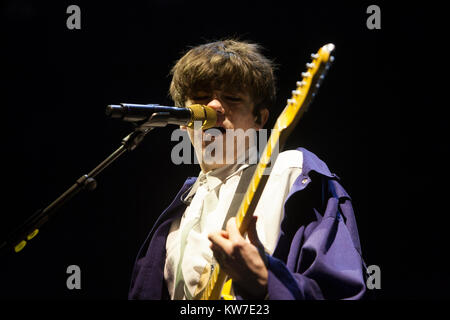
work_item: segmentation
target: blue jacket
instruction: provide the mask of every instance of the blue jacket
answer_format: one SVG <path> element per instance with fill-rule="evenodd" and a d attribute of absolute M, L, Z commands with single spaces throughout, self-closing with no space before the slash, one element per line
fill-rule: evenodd
<path fill-rule="evenodd" d="M 292 186 L 284 205 L 285 210 L 278 241 L 273 254 L 268 257 L 268 299 L 361 299 L 366 292 L 365 279 L 365 265 L 362 258 L 359 237 L 350 197 L 341 185 L 338 177 L 330 172 L 326 164 L 315 155 L 304 148 L 298 148 L 303 154 L 302 172 Z M 166 255 L 166 239 L 172 221 L 182 215 L 187 206 L 180 198 L 193 184 L 196 178 L 188 178 L 170 205 L 158 218 L 138 254 L 132 274 L 128 299 L 170 299 L 164 277 L 164 267 Z"/>

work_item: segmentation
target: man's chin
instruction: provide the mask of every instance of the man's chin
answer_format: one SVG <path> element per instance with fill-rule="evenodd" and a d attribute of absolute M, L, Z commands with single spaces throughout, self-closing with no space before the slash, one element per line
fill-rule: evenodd
<path fill-rule="evenodd" d="M 206 153 L 205 148 L 203 151 L 203 162 L 207 163 L 209 165 L 215 165 L 219 166 L 233 163 L 233 160 L 229 159 L 231 160 L 227 161 L 226 157 L 217 155 L 216 157 L 216 153 L 215 150 L 214 150 L 210 152 Z M 224 152 L 223 155 L 225 154 Z"/>

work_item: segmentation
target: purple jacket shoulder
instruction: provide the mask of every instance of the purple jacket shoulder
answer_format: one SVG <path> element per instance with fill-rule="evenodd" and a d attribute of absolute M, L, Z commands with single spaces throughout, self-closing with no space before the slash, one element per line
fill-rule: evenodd
<path fill-rule="evenodd" d="M 285 202 L 285 210 L 279 238 L 273 255 L 268 256 L 269 279 L 268 284 L 268 299 L 361 299 L 365 293 L 365 266 L 362 258 L 357 226 L 350 197 L 341 185 L 337 176 L 331 173 L 325 163 L 312 153 L 304 148 L 298 148 L 303 154 L 303 167 L 302 172 L 293 185 Z M 188 178 L 170 205 L 157 220 L 138 253 L 132 275 L 129 295 L 129 299 L 168 299 L 169 295 L 164 281 L 165 246 L 166 238 L 172 221 L 184 213 L 186 206 L 183 201 L 183 197 L 194 183 L 196 178 Z"/>

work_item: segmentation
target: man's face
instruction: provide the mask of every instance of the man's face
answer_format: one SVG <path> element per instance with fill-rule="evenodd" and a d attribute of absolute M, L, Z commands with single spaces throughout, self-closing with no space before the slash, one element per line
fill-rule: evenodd
<path fill-rule="evenodd" d="M 198 158 L 201 152 L 203 161 L 205 154 L 205 148 L 213 141 L 219 137 L 223 140 L 223 161 L 219 161 L 211 164 L 206 165 L 201 163 L 202 170 L 206 171 L 226 165 L 226 140 L 227 134 L 225 130 L 232 130 L 241 129 L 246 132 L 249 129 L 259 130 L 264 124 L 268 117 L 263 115 L 261 123 L 256 122 L 256 117 L 253 112 L 254 104 L 248 92 L 242 92 L 219 90 L 212 91 L 201 91 L 195 92 L 186 100 L 186 106 L 194 104 L 200 104 L 209 106 L 217 112 L 218 119 L 216 127 L 223 134 L 215 137 L 203 132 L 194 132 L 194 129 L 188 127 L 188 132 L 196 152 Z M 238 155 L 246 150 L 233 150 L 232 158 L 236 159 Z M 196 137 L 202 137 L 201 143 L 195 140 Z"/>

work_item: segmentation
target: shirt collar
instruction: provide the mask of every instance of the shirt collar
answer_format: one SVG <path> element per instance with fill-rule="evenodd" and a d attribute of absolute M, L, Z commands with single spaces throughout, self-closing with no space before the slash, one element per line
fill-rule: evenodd
<path fill-rule="evenodd" d="M 252 145 L 247 152 L 234 163 L 230 164 L 224 166 L 210 171 L 206 173 L 200 170 L 198 177 L 186 195 L 187 196 L 182 196 L 182 201 L 187 204 L 189 204 L 200 186 L 206 184 L 209 191 L 213 190 L 227 181 L 227 180 L 241 172 L 250 165 L 249 163 L 249 159 L 253 161 L 255 158 L 257 159 L 257 147 Z M 256 154 L 256 157 L 251 157 Z"/>
<path fill-rule="evenodd" d="M 200 186 L 205 185 L 209 191 L 213 190 L 224 183 L 229 179 L 234 176 L 239 174 L 244 169 L 250 165 L 248 164 L 232 164 L 222 167 L 218 168 L 205 173 L 201 171 L 196 181 L 190 190 L 188 194 L 184 197 L 183 202 L 190 203 L 193 197 L 197 191 Z"/>

